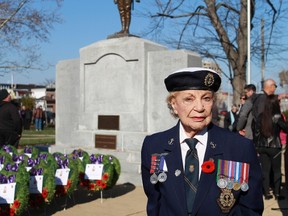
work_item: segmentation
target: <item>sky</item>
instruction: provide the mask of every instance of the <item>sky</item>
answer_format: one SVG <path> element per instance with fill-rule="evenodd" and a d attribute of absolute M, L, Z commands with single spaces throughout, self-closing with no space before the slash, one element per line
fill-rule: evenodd
<path fill-rule="evenodd" d="M 55 80 L 56 66 L 59 61 L 69 59 L 79 58 L 79 51 L 81 48 L 102 40 L 106 40 L 108 36 L 120 30 L 121 26 L 120 18 L 117 7 L 113 0 L 64 0 L 63 4 L 60 10 L 63 22 L 54 26 L 50 33 L 49 42 L 40 44 L 41 46 L 41 50 L 42 60 L 52 65 L 48 70 L 39 72 L 39 71 L 17 74 L 8 74 L 0 78 L 0 83 L 7 83 L 36 84 L 45 84 L 47 80 Z M 136 34 L 142 30 L 149 24 L 149 20 L 134 15 L 134 11 L 132 11 L 132 18 L 130 28 L 130 33 Z M 284 69 L 288 70 L 288 65 L 286 68 L 286 62 L 280 62 L 265 70 L 265 78 L 274 78 L 278 84 L 279 83 L 278 72 Z M 251 74 L 250 81 L 258 87 L 260 85 L 261 77 L 261 65 L 256 65 L 251 61 Z M 231 91 L 232 89 L 227 79 L 223 78 L 224 87 L 223 90 L 227 91 Z M 143 4 L 144 0 L 139 3 L 135 3 L 135 11 L 140 8 Z M 282 92 L 284 89 L 278 89 L 277 92 Z"/>
<path fill-rule="evenodd" d="M 60 10 L 61 15 L 63 22 L 55 25 L 53 30 L 51 30 L 48 43 L 41 43 L 41 50 L 42 60 L 54 66 L 45 71 L 37 71 L 29 73 L 18 73 L 8 74 L 0 78 L 0 83 L 11 83 L 12 79 L 14 83 L 29 84 L 31 83 L 36 84 L 43 84 L 47 80 L 55 80 L 56 65 L 60 60 L 79 58 L 79 51 L 81 48 L 96 42 L 107 39 L 107 36 L 121 30 L 121 25 L 119 13 L 117 7 L 113 0 L 65 0 Z M 130 32 L 134 32 L 136 28 L 141 26 L 135 24 L 138 18 L 134 17 L 133 16 L 130 27 Z"/>

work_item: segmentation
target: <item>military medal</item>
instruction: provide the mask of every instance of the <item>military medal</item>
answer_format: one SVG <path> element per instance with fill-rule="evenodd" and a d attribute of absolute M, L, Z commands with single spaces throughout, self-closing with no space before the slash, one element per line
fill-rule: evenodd
<path fill-rule="evenodd" d="M 150 177 L 150 181 L 152 184 L 156 184 L 158 181 L 162 183 L 166 181 L 167 179 L 167 175 L 164 170 L 165 162 L 165 155 L 167 155 L 167 153 L 163 154 L 155 154 L 151 155 L 151 161 L 150 174 L 152 174 Z"/>
<path fill-rule="evenodd" d="M 224 188 L 225 189 L 221 189 L 221 192 L 220 196 L 217 200 L 217 202 L 222 211 L 222 213 L 229 213 L 235 202 L 236 201 L 232 192 L 231 191 L 231 190 Z"/>
<path fill-rule="evenodd" d="M 227 186 L 227 175 L 225 175 L 224 165 L 224 160 L 218 160 L 217 176 L 216 183 L 217 181 L 217 186 L 222 189 L 226 188 Z"/>
<path fill-rule="evenodd" d="M 158 177 L 158 181 L 161 182 L 165 182 L 167 180 L 167 176 L 165 172 L 163 172 L 159 174 Z"/>
<path fill-rule="evenodd" d="M 233 189 L 234 185 L 234 183 L 233 179 L 228 178 L 227 183 L 227 187 L 226 185 L 227 189 L 231 189 L 229 190 Z"/>
<path fill-rule="evenodd" d="M 234 182 L 234 162 L 232 161 L 228 161 L 228 175 L 227 184 L 227 188 L 231 190 L 232 188 L 233 190 Z"/>
<path fill-rule="evenodd" d="M 235 162 L 235 173 L 234 177 L 235 179 L 233 189 L 237 191 L 239 190 L 241 186 L 240 181 L 240 162 Z"/>
<path fill-rule="evenodd" d="M 226 179 L 222 178 L 220 178 L 219 180 L 218 178 L 217 185 L 218 187 L 222 189 L 226 188 L 227 187 L 227 183 Z"/>
<path fill-rule="evenodd" d="M 158 165 L 159 167 L 159 163 L 158 160 L 159 162 L 158 156 L 157 154 L 153 154 L 151 157 L 151 161 L 150 174 L 153 174 L 150 177 L 150 181 L 152 184 L 156 184 L 158 181 L 158 177 L 156 173 L 159 170 Z"/>
<path fill-rule="evenodd" d="M 245 182 L 244 181 L 241 185 L 241 187 L 240 187 L 243 192 L 244 192 L 248 191 L 249 187 L 247 183 Z"/>
<path fill-rule="evenodd" d="M 247 163 L 239 162 L 224 160 L 219 159 L 218 162 L 217 172 L 217 176 L 216 180 L 217 182 L 217 186 L 222 189 L 226 188 L 230 190 L 232 190 L 232 189 L 236 191 L 240 190 L 240 189 L 245 192 L 249 189 L 248 181 L 249 175 L 249 164 Z"/>
<path fill-rule="evenodd" d="M 167 180 L 167 176 L 165 172 L 164 171 L 164 166 L 165 160 L 164 155 L 161 155 L 160 158 L 159 170 L 162 172 L 158 175 L 158 181 L 162 183 L 166 181 Z"/>
<path fill-rule="evenodd" d="M 236 192 L 237 191 L 240 189 L 241 185 L 239 182 L 234 182 L 233 188 Z"/>
<path fill-rule="evenodd" d="M 241 184 L 241 189 L 244 193 L 245 192 L 249 189 L 248 183 L 249 171 L 249 164 L 245 163 L 244 162 L 242 167 L 243 167 L 242 171 L 243 169 L 243 176 L 242 174 L 243 180 L 243 182 Z"/>
<path fill-rule="evenodd" d="M 151 174 L 150 181 L 152 184 L 156 184 L 158 182 L 158 178 L 156 174 L 154 172 L 152 176 Z"/>

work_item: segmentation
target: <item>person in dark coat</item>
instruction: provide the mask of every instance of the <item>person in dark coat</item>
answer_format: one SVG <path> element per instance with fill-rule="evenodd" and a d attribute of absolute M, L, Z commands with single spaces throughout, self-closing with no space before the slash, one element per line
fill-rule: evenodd
<path fill-rule="evenodd" d="M 169 94 L 167 102 L 173 116 L 179 118 L 178 123 L 173 127 L 165 131 L 146 136 L 143 143 L 141 153 L 141 173 L 144 190 L 148 199 L 146 210 L 148 216 L 212 216 L 219 215 L 224 216 L 233 215 L 258 216 L 262 215 L 263 209 L 262 178 L 261 169 L 253 142 L 237 133 L 233 133 L 217 126 L 212 123 L 212 109 L 214 101 L 214 94 L 220 87 L 221 79 L 217 72 L 209 69 L 192 67 L 179 70 L 168 76 L 164 81 Z"/>
<path fill-rule="evenodd" d="M 21 116 L 22 116 L 23 128 L 25 130 L 30 130 L 31 122 L 32 122 L 32 118 L 33 114 L 31 109 L 29 107 L 23 106 L 22 105 Z"/>
<path fill-rule="evenodd" d="M 6 89 L 2 89 L 1 91 L 0 89 L 0 148 L 4 145 L 11 145 L 16 147 L 17 148 L 18 147 L 18 143 L 22 133 L 22 122 L 18 108 L 13 104 L 11 102 L 11 97 L 7 90 Z"/>
<path fill-rule="evenodd" d="M 254 102 L 257 98 L 256 90 L 256 86 L 252 84 L 249 84 L 245 86 L 244 89 L 247 99 L 246 101 L 243 105 L 240 112 L 239 113 L 237 122 L 236 129 L 240 134 L 245 136 L 247 138 L 253 140 L 253 137 L 252 126 L 251 126 L 253 118 L 252 109 Z"/>
<path fill-rule="evenodd" d="M 267 95 L 266 99 L 264 104 L 265 108 L 259 116 L 259 120 L 256 122 L 258 123 L 256 128 L 259 130 L 256 138 L 257 142 L 255 143 L 261 164 L 263 176 L 263 190 L 266 201 L 274 197 L 270 194 L 269 189 L 270 185 L 273 185 L 273 192 L 276 199 L 284 199 L 284 197 L 280 195 L 281 177 L 281 153 L 282 145 L 280 141 L 280 131 L 283 130 L 287 135 L 288 131 L 288 123 L 284 119 L 281 113 L 280 108 L 279 100 L 277 95 Z M 273 177 L 272 184 L 270 182 L 270 171 L 274 172 L 273 173 Z"/>

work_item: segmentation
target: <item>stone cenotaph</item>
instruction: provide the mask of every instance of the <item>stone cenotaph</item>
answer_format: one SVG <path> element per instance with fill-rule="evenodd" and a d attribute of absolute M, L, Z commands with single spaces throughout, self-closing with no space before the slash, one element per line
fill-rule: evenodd
<path fill-rule="evenodd" d="M 111 154 L 118 158 L 121 164 L 121 173 L 118 183 L 124 183 L 129 182 L 135 185 L 141 185 L 141 158 L 140 153 L 143 140 L 145 136 L 171 127 L 176 124 L 177 120 L 171 116 L 165 100 L 168 94 L 164 84 L 164 78 L 177 69 L 194 66 L 202 66 L 202 60 L 198 54 L 185 50 L 171 50 L 159 44 L 136 37 L 121 37 L 108 39 L 94 43 L 80 49 L 80 59 L 61 60 L 56 67 L 56 145 L 49 150 L 55 152 L 70 153 L 75 149 L 81 148 L 89 153 Z"/>

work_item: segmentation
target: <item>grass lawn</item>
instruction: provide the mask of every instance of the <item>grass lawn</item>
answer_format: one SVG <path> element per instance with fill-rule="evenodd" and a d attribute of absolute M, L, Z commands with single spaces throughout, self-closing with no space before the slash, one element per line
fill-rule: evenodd
<path fill-rule="evenodd" d="M 45 127 L 44 130 L 40 131 L 35 131 L 34 127 L 31 127 L 31 130 L 25 130 L 22 132 L 22 136 L 20 140 L 19 145 L 20 148 L 24 146 L 31 145 L 48 145 L 55 144 L 55 128 L 49 127 Z"/>

